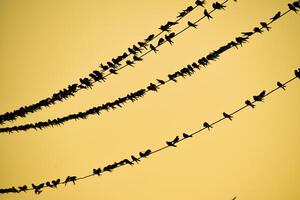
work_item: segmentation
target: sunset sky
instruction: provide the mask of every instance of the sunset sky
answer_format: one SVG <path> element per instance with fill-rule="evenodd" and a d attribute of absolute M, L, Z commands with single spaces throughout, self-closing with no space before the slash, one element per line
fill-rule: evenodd
<path fill-rule="evenodd" d="M 269 91 L 276 87 L 277 80 L 283 82 L 293 77 L 295 69 L 299 68 L 300 16 L 292 12 L 272 24 L 270 31 L 254 35 L 242 48 L 230 50 L 221 55 L 219 59 L 189 77 L 179 78 L 177 83 L 171 83 L 161 87 L 158 93 L 152 92 L 134 103 L 127 103 L 124 107 L 82 120 L 68 122 L 61 126 L 37 131 L 33 130 L 10 134 L 0 134 L 0 188 L 36 184 L 59 178 L 64 179 L 69 175 L 83 176 L 91 173 L 93 169 L 127 158 L 149 148 L 153 150 L 165 145 L 165 141 L 170 140 L 184 132 L 190 133 L 202 127 L 203 121 L 212 122 L 222 117 L 222 112 L 229 113 L 244 105 L 244 101 L 264 90 Z M 237 200 L 300 200 L 300 122 L 300 79 L 287 85 L 286 91 L 281 90 L 267 97 L 263 103 L 257 103 L 255 109 L 248 108 L 234 116 L 233 121 L 225 120 L 211 129 L 179 144 L 177 148 L 169 148 L 144 160 L 138 165 L 122 167 L 99 177 L 94 177 L 54 189 L 45 188 L 39 196 L 30 191 L 25 193 L 0 195 L 0 199 L 7 200 L 101 199 L 110 200 L 130 199 L 137 200 L 172 199 L 230 200 L 237 195 Z M 179 12 L 195 2 L 190 0 L 108 0 L 42 0 L 0 0 L 0 85 L 1 97 L 0 114 L 34 103 L 47 97 L 99 68 L 98 65 L 122 54 L 130 47 L 153 33 L 159 33 L 158 28 L 168 21 L 174 21 Z M 46 120 L 79 112 L 118 98 L 142 88 L 159 79 L 166 79 L 168 74 L 176 71 L 193 62 L 233 40 L 243 32 L 250 31 L 262 21 L 268 21 L 277 11 L 286 12 L 289 0 L 239 0 L 235 2 L 230 0 L 225 10 L 213 12 L 211 20 L 202 20 L 196 29 L 190 29 L 175 38 L 173 45 L 164 44 L 157 54 L 151 53 L 133 67 L 126 67 L 115 76 L 108 76 L 106 83 L 98 83 L 91 89 L 78 92 L 75 97 L 13 122 L 8 122 L 0 126 L 5 127 Z M 176 32 L 187 26 L 187 21 L 194 21 L 203 16 L 203 8 L 199 7 L 172 29 Z M 206 7 L 210 11 L 213 1 L 207 1 Z"/>

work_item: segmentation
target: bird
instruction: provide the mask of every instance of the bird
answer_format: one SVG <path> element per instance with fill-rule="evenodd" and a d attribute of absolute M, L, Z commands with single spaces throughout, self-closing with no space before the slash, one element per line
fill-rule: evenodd
<path fill-rule="evenodd" d="M 133 45 L 133 51 L 134 49 L 137 53 L 138 50 L 138 52 L 142 53 L 141 49 L 135 45 Z"/>
<path fill-rule="evenodd" d="M 155 37 L 155 35 L 153 34 L 149 35 L 145 40 L 146 43 L 147 41 L 147 43 L 154 39 Z"/>
<path fill-rule="evenodd" d="M 115 68 L 117 66 L 111 62 L 107 62 L 107 65 L 111 68 Z"/>
<path fill-rule="evenodd" d="M 106 65 L 103 65 L 101 62 L 100 66 L 104 72 L 105 71 L 109 69 L 110 68 Z"/>
<path fill-rule="evenodd" d="M 270 28 L 266 22 L 260 22 L 260 23 L 262 27 L 267 29 L 268 32 L 271 28 L 271 26 Z"/>
<path fill-rule="evenodd" d="M 251 32 L 242 32 L 242 34 L 249 37 L 253 35 L 255 33 Z"/>
<path fill-rule="evenodd" d="M 128 65 L 132 67 L 134 67 L 133 64 L 134 66 L 134 62 L 130 60 L 127 60 L 126 63 L 126 65 Z"/>
<path fill-rule="evenodd" d="M 162 45 L 165 41 L 164 38 L 160 38 L 158 41 L 157 47 L 158 46 Z"/>
<path fill-rule="evenodd" d="M 55 186 L 51 185 L 51 184 L 48 180 L 46 183 L 47 188 L 48 187 L 53 188 Z"/>
<path fill-rule="evenodd" d="M 278 87 L 283 89 L 284 91 L 286 87 L 286 86 L 280 82 L 278 80 L 277 85 Z"/>
<path fill-rule="evenodd" d="M 226 6 L 219 3 L 220 2 L 216 2 L 212 4 L 212 7 L 215 9 L 224 9 Z"/>
<path fill-rule="evenodd" d="M 193 22 L 188 21 L 188 26 L 190 27 L 197 28 L 198 25 L 195 23 L 191 23 Z"/>
<path fill-rule="evenodd" d="M 101 170 L 102 172 L 101 168 L 96 168 L 98 169 L 93 169 L 93 174 L 100 176 Z"/>
<path fill-rule="evenodd" d="M 205 122 L 203 124 L 204 128 L 208 128 L 206 129 L 210 130 L 210 128 L 213 128 L 209 123 Z"/>
<path fill-rule="evenodd" d="M 205 0 L 196 0 L 195 4 L 198 6 L 204 7 L 205 2 L 206 4 Z"/>
<path fill-rule="evenodd" d="M 300 1 L 295 1 L 294 3 L 293 1 L 293 6 L 300 9 Z"/>
<path fill-rule="evenodd" d="M 213 18 L 209 13 L 207 10 L 207 9 L 204 10 L 204 14 L 208 19 L 212 19 Z"/>
<path fill-rule="evenodd" d="M 58 187 L 56 186 L 60 183 L 60 179 L 56 179 L 58 180 L 53 180 L 51 181 L 54 187 Z"/>
<path fill-rule="evenodd" d="M 147 50 L 147 43 L 143 42 L 138 42 L 138 45 L 143 48 Z"/>
<path fill-rule="evenodd" d="M 229 118 L 227 119 L 232 120 L 233 116 L 224 112 L 223 113 L 224 118 Z"/>
<path fill-rule="evenodd" d="M 263 98 L 265 97 L 266 92 L 264 89 L 259 95 L 253 96 L 254 101 L 259 101 L 263 102 Z"/>
<path fill-rule="evenodd" d="M 150 43 L 150 49 L 153 51 L 155 52 L 153 53 L 157 53 L 158 51 L 156 47 L 155 47 L 151 44 Z"/>
<path fill-rule="evenodd" d="M 258 27 L 256 27 L 252 30 L 257 33 L 262 33 L 263 31 Z"/>
<path fill-rule="evenodd" d="M 143 59 L 142 58 L 135 55 L 133 57 L 134 62 L 135 61 L 142 61 Z"/>
<path fill-rule="evenodd" d="M 166 143 L 168 146 L 177 147 L 172 141 L 167 141 Z"/>
<path fill-rule="evenodd" d="M 28 188 L 27 185 L 24 185 L 22 186 L 17 187 L 19 188 L 19 192 L 20 192 L 24 191 L 25 193 Z"/>
<path fill-rule="evenodd" d="M 250 100 L 246 100 L 245 103 L 246 105 L 251 107 L 254 108 L 255 108 L 255 105 L 251 103 L 251 101 Z"/>
<path fill-rule="evenodd" d="M 191 135 L 184 133 L 183 134 L 183 138 L 188 138 L 193 137 Z"/>
<path fill-rule="evenodd" d="M 300 68 L 297 69 L 299 70 L 295 70 L 294 73 L 296 77 L 300 79 Z"/>
<path fill-rule="evenodd" d="M 157 92 L 158 87 L 154 84 L 153 83 L 149 83 L 151 84 L 146 88 L 149 90 Z"/>
<path fill-rule="evenodd" d="M 167 25 L 161 25 L 159 29 L 163 32 L 169 32 L 170 30 L 169 26 Z"/>
<path fill-rule="evenodd" d="M 270 19 L 272 23 L 274 21 L 281 17 L 281 12 L 280 11 L 278 12 L 271 18 Z"/>
<path fill-rule="evenodd" d="M 160 79 L 155 79 L 159 82 L 158 83 L 162 85 L 165 84 L 165 81 L 164 81 Z"/>
<path fill-rule="evenodd" d="M 170 27 L 175 25 L 179 23 L 177 21 L 173 22 L 174 21 L 168 21 L 166 25 Z"/>
<path fill-rule="evenodd" d="M 175 37 L 175 33 L 173 32 L 168 35 L 165 35 L 165 37 L 166 41 L 168 41 L 172 46 L 173 43 L 172 38 Z"/>
<path fill-rule="evenodd" d="M 194 8 L 193 6 L 188 6 L 184 11 L 187 13 L 191 12 Z"/>
<path fill-rule="evenodd" d="M 108 71 L 112 74 L 118 74 L 116 70 L 112 68 L 113 69 L 111 69 Z"/>
<path fill-rule="evenodd" d="M 135 55 L 136 53 L 136 51 L 131 48 L 128 48 L 128 52 L 131 54 Z"/>
<path fill-rule="evenodd" d="M 298 10 L 293 4 L 289 3 L 288 5 L 289 9 L 295 12 L 296 14 L 298 11 Z"/>
<path fill-rule="evenodd" d="M 132 155 L 131 157 L 132 161 L 137 163 L 141 161 L 139 159 Z"/>

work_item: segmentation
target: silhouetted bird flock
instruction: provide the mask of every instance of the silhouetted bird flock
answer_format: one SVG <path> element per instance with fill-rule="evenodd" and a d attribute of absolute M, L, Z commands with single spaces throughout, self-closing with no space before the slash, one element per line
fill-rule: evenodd
<path fill-rule="evenodd" d="M 149 91 L 158 92 L 159 86 L 164 85 L 169 82 L 177 82 L 178 77 L 190 76 L 202 67 L 206 66 L 212 61 L 217 60 L 222 53 L 232 48 L 237 48 L 247 42 L 250 37 L 256 33 L 263 33 L 263 30 L 270 31 L 271 27 L 269 25 L 284 15 L 278 12 L 270 19 L 270 22 L 260 22 L 260 27 L 255 27 L 251 32 L 242 32 L 242 36 L 237 37 L 225 45 L 194 62 L 179 70 L 174 73 L 168 74 L 168 80 L 156 79 L 157 83 L 150 83 L 147 87 L 128 94 L 112 102 L 105 103 L 100 106 L 92 108 L 86 111 L 51 120 L 18 126 L 4 128 L 0 128 L 0 132 L 24 131 L 30 129 L 42 129 L 46 127 L 60 125 L 67 121 L 74 119 L 84 119 L 93 114 L 100 114 L 102 110 L 108 111 L 122 106 L 129 101 L 133 102 L 144 96 Z M 45 99 L 36 104 L 27 107 L 23 107 L 17 110 L 0 116 L 0 123 L 16 119 L 17 116 L 25 117 L 26 113 L 38 111 L 43 107 L 50 105 L 74 95 L 80 89 L 92 88 L 94 82 L 105 81 L 105 77 L 102 72 L 109 70 L 110 73 L 117 74 L 118 66 L 121 66 L 120 62 L 125 59 L 131 54 L 133 55 L 133 60 L 127 60 L 125 65 L 134 66 L 135 62 L 142 61 L 142 57 L 137 55 L 149 47 L 151 51 L 158 52 L 157 47 L 166 42 L 173 44 L 172 39 L 177 35 L 169 29 L 180 21 L 178 20 L 174 22 L 170 21 L 160 27 L 160 31 L 169 33 L 159 39 L 156 47 L 152 44 L 148 45 L 157 35 L 150 35 L 142 42 L 138 42 L 139 46 L 133 45 L 133 47 L 128 49 L 129 54 L 125 52 L 123 55 L 113 59 L 105 65 L 101 64 L 102 71 L 95 70 L 88 76 L 91 78 L 80 78 L 80 84 L 73 84 L 55 94 L 50 98 Z M 94 168 L 90 175 L 82 177 L 72 176 L 68 176 L 64 179 L 56 179 L 37 184 L 32 183 L 31 188 L 26 185 L 15 187 L 0 189 L 0 193 L 16 193 L 25 192 L 32 189 L 36 194 L 40 194 L 44 188 L 55 188 L 59 185 L 71 183 L 75 184 L 76 181 L 87 178 L 91 176 L 99 176 L 105 172 L 110 172 L 119 167 L 126 165 L 133 165 L 139 163 L 141 159 L 146 158 L 152 154 L 159 152 L 168 147 L 177 147 L 177 144 L 183 140 L 191 138 L 196 134 L 206 129 L 209 130 L 223 119 L 233 120 L 233 115 L 248 107 L 255 108 L 255 102 L 263 102 L 266 96 L 279 89 L 286 90 L 286 84 L 296 79 L 300 79 L 300 67 L 294 71 L 294 78 L 284 83 L 277 81 L 275 89 L 268 93 L 264 90 L 258 94 L 253 96 L 253 100 L 246 100 L 244 106 L 231 113 L 222 112 L 223 118 L 212 123 L 204 122 L 202 128 L 191 134 L 183 133 L 182 137 L 177 136 L 171 140 L 165 142 L 166 146 L 154 151 L 150 149 L 141 152 L 137 155 L 133 155 L 120 161 L 107 165 L 102 168 Z M 178 18 L 182 18 L 192 11 L 198 6 L 204 7 L 205 1 L 198 0 L 195 2 L 196 7 L 190 6 L 179 13 Z M 289 9 L 285 14 L 291 11 L 298 12 L 300 8 L 300 0 L 288 4 Z M 215 10 L 220 10 L 225 8 L 224 3 L 215 2 L 212 6 Z M 197 23 L 188 21 L 188 27 L 197 28 Z M 212 18 L 209 13 L 205 8 L 204 14 L 208 19 Z"/>

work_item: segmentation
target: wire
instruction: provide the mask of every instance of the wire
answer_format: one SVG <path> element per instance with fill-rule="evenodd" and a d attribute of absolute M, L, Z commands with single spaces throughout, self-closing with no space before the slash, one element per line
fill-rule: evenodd
<path fill-rule="evenodd" d="M 63 182 L 58 179 L 54 179 L 54 181 L 60 181 L 56 185 L 52 184 L 53 182 L 48 181 L 48 185 L 41 183 L 37 186 L 29 188 L 25 185 L 19 186 L 19 190 L 15 187 L 0 189 L 0 193 L 4 194 L 5 193 L 19 193 L 23 191 L 29 191 L 33 190 L 36 194 L 40 194 L 44 188 L 48 187 L 49 188 L 57 188 L 58 185 L 66 184 L 72 181 L 74 184 L 80 180 L 84 180 L 98 175 L 99 176 L 106 172 L 112 172 L 116 169 L 126 165 L 133 165 L 135 161 L 136 163 L 141 161 L 141 159 L 157 154 L 168 148 L 176 147 L 181 142 L 203 132 L 204 130 L 208 129 L 214 125 L 220 123 L 228 117 L 223 117 L 218 119 L 207 126 L 203 125 L 205 126 L 195 131 L 190 134 L 186 134 L 182 137 L 176 136 L 176 140 L 169 141 L 165 142 L 168 144 L 157 149 L 152 151 L 149 149 L 146 150 L 145 153 L 141 152 L 139 157 L 134 157 L 131 162 L 129 159 L 125 159 L 119 162 L 115 162 L 114 164 L 107 165 L 103 168 L 93 169 L 93 173 L 81 177 L 73 176 L 68 176 Z M 283 85 L 274 88 L 267 93 L 262 96 L 260 100 L 254 100 L 250 103 L 253 105 L 257 102 L 269 96 L 283 87 L 286 87 L 290 83 L 295 80 L 300 78 L 300 69 L 298 69 L 297 73 L 299 73 L 298 76 L 296 76 L 281 84 Z M 251 105 L 246 105 L 241 107 L 240 107 L 235 110 L 229 114 L 232 117 L 243 110 Z M 22 186 L 24 188 L 21 190 Z"/>
<path fill-rule="evenodd" d="M 10 133 L 18 131 L 26 131 L 30 129 L 42 129 L 48 127 L 52 127 L 56 126 L 61 125 L 65 122 L 72 120 L 82 119 L 86 119 L 89 115 L 93 115 L 97 114 L 100 115 L 100 111 L 104 110 L 109 111 L 109 109 L 114 109 L 117 107 L 122 107 L 123 104 L 129 101 L 133 102 L 142 97 L 147 93 L 151 91 L 157 92 L 160 86 L 165 85 L 171 81 L 177 82 L 176 78 L 179 76 L 183 77 L 188 75 L 192 75 L 196 69 L 200 69 L 200 65 L 204 66 L 208 65 L 210 61 L 214 61 L 223 53 L 228 50 L 243 44 L 248 41 L 248 39 L 257 33 L 262 33 L 263 29 L 267 29 L 269 27 L 262 26 L 260 28 L 256 27 L 252 30 L 256 30 L 253 32 L 247 32 L 251 35 L 235 37 L 235 41 L 232 41 L 209 54 L 205 57 L 203 57 L 198 60 L 198 64 L 194 62 L 194 63 L 177 71 L 174 73 L 168 75 L 168 80 L 164 81 L 160 79 L 159 84 L 156 85 L 152 83 L 147 87 L 143 89 L 138 90 L 123 97 L 121 97 L 114 101 L 103 104 L 100 106 L 94 107 L 89 109 L 84 112 L 80 112 L 76 114 L 72 114 L 63 117 L 45 121 L 41 121 L 33 124 L 28 124 L 10 127 L 0 128 L 0 133 Z M 275 20 L 272 20 L 265 24 L 270 25 L 290 12 L 291 10 L 289 9 L 281 15 Z"/>

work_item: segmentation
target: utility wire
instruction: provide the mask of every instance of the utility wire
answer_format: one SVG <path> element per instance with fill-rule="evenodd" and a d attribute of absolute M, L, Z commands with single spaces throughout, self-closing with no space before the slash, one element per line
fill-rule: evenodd
<path fill-rule="evenodd" d="M 100 111 L 104 110 L 109 111 L 109 109 L 116 109 L 116 107 L 122 107 L 125 102 L 131 101 L 133 102 L 142 97 L 147 93 L 151 91 L 157 92 L 160 86 L 165 85 L 171 81 L 177 82 L 176 78 L 180 76 L 185 77 L 183 76 L 192 75 L 196 69 L 200 70 L 200 66 L 204 67 L 209 64 L 209 62 L 217 59 L 220 55 L 226 51 L 235 47 L 241 46 L 248 41 L 248 39 L 257 33 L 263 33 L 263 29 L 270 30 L 269 24 L 270 25 L 290 12 L 292 8 L 288 7 L 290 8 L 282 14 L 279 12 L 276 13 L 276 18 L 271 18 L 269 23 L 261 22 L 261 27 L 254 27 L 253 31 L 247 32 L 243 32 L 241 36 L 235 38 L 235 41 L 232 41 L 209 54 L 205 57 L 200 58 L 197 63 L 195 62 L 190 65 L 181 69 L 174 73 L 168 75 L 168 79 L 165 81 L 159 79 L 158 84 L 150 83 L 148 87 L 129 94 L 127 96 L 121 97 L 114 101 L 106 103 L 96 107 L 91 108 L 83 112 L 80 112 L 76 114 L 72 114 L 63 117 L 45 121 L 42 121 L 34 123 L 10 127 L 0 128 L 0 133 L 10 133 L 18 131 L 26 131 L 30 129 L 42 129 L 48 127 L 52 127 L 56 126 L 61 125 L 65 122 L 72 120 L 82 119 L 86 119 L 89 115 L 93 115 L 97 114 L 100 115 Z"/>
<path fill-rule="evenodd" d="M 19 186 L 18 189 L 14 187 L 0 189 L 0 194 L 11 193 L 17 193 L 29 191 L 33 191 L 37 194 L 40 194 L 44 188 L 57 188 L 58 185 L 65 185 L 70 182 L 73 182 L 74 184 L 80 180 L 88 179 L 94 176 L 99 176 L 106 172 L 112 172 L 116 169 L 126 165 L 132 165 L 139 162 L 144 158 L 157 154 L 168 148 L 177 147 L 179 143 L 183 141 L 201 133 L 205 130 L 209 130 L 215 125 L 227 119 L 233 120 L 231 119 L 240 112 L 248 107 L 253 106 L 258 102 L 262 102 L 267 96 L 269 96 L 280 89 L 285 89 L 287 86 L 289 84 L 297 79 L 300 79 L 300 68 L 295 71 L 295 76 L 284 82 L 283 83 L 277 82 L 277 87 L 271 90 L 267 94 L 264 90 L 262 95 L 260 94 L 256 96 L 253 96 L 253 101 L 247 100 L 251 103 L 240 107 L 236 109 L 229 114 L 225 115 L 223 112 L 223 117 L 211 123 L 204 122 L 203 127 L 189 134 L 183 133 L 183 137 L 176 136 L 174 140 L 168 141 L 161 147 L 157 149 L 152 151 L 153 150 L 148 149 L 144 152 L 140 152 L 138 157 L 131 156 L 131 158 L 121 160 L 121 161 L 110 164 L 102 168 L 97 168 L 92 170 L 92 173 L 81 177 L 73 176 L 69 176 L 63 181 L 60 179 L 55 179 L 51 181 L 44 182 L 37 185 L 33 184 L 31 188 L 26 185 Z M 259 99 L 255 98 L 259 96 Z"/>

